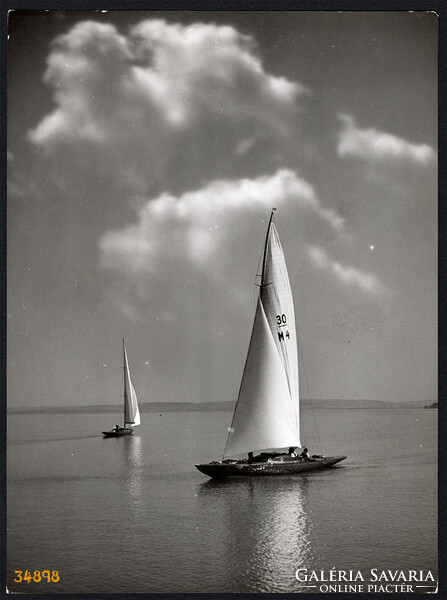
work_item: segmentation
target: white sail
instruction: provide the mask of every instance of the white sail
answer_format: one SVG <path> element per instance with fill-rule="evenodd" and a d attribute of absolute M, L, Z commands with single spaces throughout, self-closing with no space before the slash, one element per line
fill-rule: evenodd
<path fill-rule="evenodd" d="M 124 427 L 132 426 L 136 426 L 140 424 L 140 416 L 137 398 L 135 390 L 131 381 L 126 349 L 123 341 L 124 365 Z"/>
<path fill-rule="evenodd" d="M 298 369 L 297 358 L 297 348 L 293 302 L 289 280 L 281 246 L 275 226 L 271 220 L 268 230 L 264 256 L 261 290 L 257 305 L 254 323 L 238 398 L 224 454 L 224 458 L 249 452 L 300 445 Z"/>
<path fill-rule="evenodd" d="M 299 433 L 299 381 L 297 344 L 294 307 L 291 288 L 283 252 L 275 224 L 271 220 L 267 236 L 261 286 L 261 296 L 266 315 L 277 349 L 282 361 L 286 374 L 295 414 L 294 419 Z"/>

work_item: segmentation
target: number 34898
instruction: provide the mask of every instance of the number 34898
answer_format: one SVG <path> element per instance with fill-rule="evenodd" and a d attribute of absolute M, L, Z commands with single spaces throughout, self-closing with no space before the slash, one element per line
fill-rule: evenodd
<path fill-rule="evenodd" d="M 41 570 L 35 570 L 31 573 L 29 570 L 23 571 L 19 570 L 15 570 L 16 578 L 13 580 L 17 583 L 23 583 L 25 582 L 29 584 L 32 580 L 37 583 L 42 582 L 50 583 L 53 582 L 58 582 L 60 579 L 59 573 L 56 569 L 52 571 L 48 570 L 39 571 Z"/>

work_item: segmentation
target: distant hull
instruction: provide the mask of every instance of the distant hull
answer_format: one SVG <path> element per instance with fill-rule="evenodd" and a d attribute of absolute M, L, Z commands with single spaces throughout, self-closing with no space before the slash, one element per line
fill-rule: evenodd
<path fill-rule="evenodd" d="M 117 431 L 116 430 L 104 431 L 102 433 L 106 438 L 113 437 L 119 437 L 123 436 L 132 435 L 134 431 L 133 429 L 124 428 Z"/>
<path fill-rule="evenodd" d="M 318 457 L 305 460 L 296 459 L 280 460 L 271 460 L 260 462 L 230 462 L 202 464 L 195 465 L 198 470 L 206 475 L 214 478 L 218 478 L 240 476 L 260 476 L 289 475 L 302 473 L 329 468 L 345 459 L 345 455 L 336 457 Z"/>

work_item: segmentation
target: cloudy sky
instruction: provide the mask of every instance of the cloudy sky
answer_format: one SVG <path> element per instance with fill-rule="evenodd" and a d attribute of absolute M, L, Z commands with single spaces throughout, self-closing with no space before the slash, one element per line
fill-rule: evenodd
<path fill-rule="evenodd" d="M 318 398 L 365 398 L 426 401 L 437 398 L 437 78 L 437 20 L 433 14 L 394 12 L 18 12 L 11 14 L 9 26 L 8 147 L 8 397 L 11 406 L 117 403 L 121 390 L 121 337 L 125 336 L 134 384 L 141 402 L 230 400 L 236 397 L 248 345 L 256 292 L 254 285 L 270 209 L 277 206 L 276 222 L 285 252 L 293 290 L 299 339 L 308 386 L 302 384 L 302 396 Z"/>

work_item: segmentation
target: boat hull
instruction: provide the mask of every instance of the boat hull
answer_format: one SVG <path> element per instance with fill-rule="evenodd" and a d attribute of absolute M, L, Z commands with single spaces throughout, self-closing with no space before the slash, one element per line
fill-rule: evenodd
<path fill-rule="evenodd" d="M 119 437 L 123 436 L 132 435 L 134 431 L 133 429 L 122 429 L 118 431 L 114 430 L 106 431 L 101 432 L 106 438 L 115 437 Z"/>
<path fill-rule="evenodd" d="M 261 476 L 290 475 L 303 473 L 328 468 L 346 459 L 345 455 L 335 457 L 321 457 L 304 460 L 295 459 L 285 460 L 273 460 L 262 462 L 240 462 L 218 463 L 201 464 L 195 465 L 198 470 L 209 477 L 215 478 L 219 478 L 239 476 Z"/>

